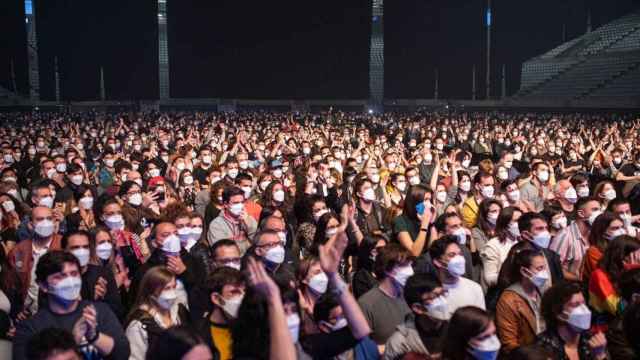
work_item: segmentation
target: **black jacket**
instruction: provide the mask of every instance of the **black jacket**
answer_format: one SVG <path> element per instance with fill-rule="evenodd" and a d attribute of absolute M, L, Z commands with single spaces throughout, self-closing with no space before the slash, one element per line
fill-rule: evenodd
<path fill-rule="evenodd" d="M 95 285 L 100 277 L 104 278 L 107 282 L 107 290 L 105 295 L 102 300 L 97 300 L 107 304 L 111 309 L 118 319 L 122 320 L 125 315 L 125 310 L 122 304 L 120 293 L 116 283 L 114 275 L 110 269 L 98 265 L 88 264 L 86 272 L 82 274 L 82 282 L 81 297 L 86 300 L 90 301 L 94 301 L 95 293 Z"/>

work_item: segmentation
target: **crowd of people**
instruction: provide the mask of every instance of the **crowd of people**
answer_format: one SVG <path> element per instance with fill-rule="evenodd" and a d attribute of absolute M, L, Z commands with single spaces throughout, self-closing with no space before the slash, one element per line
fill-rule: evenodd
<path fill-rule="evenodd" d="M 359 114 L 331 111 L 317 114 L 281 113 L 9 113 L 0 115 L 0 333 L 0 358 L 18 360 L 141 359 L 341 359 L 494 359 L 623 360 L 640 358 L 640 142 L 640 120 L 629 115 L 453 112 Z"/>

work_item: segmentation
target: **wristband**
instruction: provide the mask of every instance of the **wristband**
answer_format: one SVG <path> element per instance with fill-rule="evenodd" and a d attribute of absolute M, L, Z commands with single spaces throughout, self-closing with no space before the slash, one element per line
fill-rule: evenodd
<path fill-rule="evenodd" d="M 95 335 L 90 339 L 86 339 L 86 340 L 88 344 L 92 344 L 99 338 L 100 332 L 98 331 L 96 331 Z"/>

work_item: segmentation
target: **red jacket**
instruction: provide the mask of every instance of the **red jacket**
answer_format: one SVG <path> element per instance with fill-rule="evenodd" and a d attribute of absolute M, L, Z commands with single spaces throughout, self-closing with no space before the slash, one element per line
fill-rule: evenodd
<path fill-rule="evenodd" d="M 9 262 L 15 269 L 22 283 L 23 292 L 22 296 L 26 297 L 29 287 L 31 279 L 31 275 L 33 264 L 33 255 L 32 240 L 24 240 L 20 242 L 13 248 L 9 254 Z M 61 242 L 62 236 L 58 234 L 53 235 L 49 250 L 61 250 Z"/>

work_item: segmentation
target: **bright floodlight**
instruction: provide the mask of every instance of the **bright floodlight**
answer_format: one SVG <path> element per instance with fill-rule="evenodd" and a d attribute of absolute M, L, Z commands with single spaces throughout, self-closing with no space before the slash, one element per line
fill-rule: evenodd
<path fill-rule="evenodd" d="M 369 109 L 368 112 L 369 114 L 373 114 L 373 110 L 371 109 Z"/>

